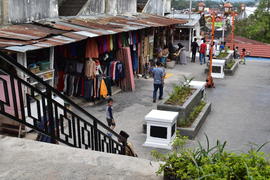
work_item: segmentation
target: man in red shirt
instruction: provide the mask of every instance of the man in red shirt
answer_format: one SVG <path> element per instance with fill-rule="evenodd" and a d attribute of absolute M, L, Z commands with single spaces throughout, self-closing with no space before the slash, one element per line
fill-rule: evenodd
<path fill-rule="evenodd" d="M 204 65 L 206 63 L 205 58 L 205 57 L 207 46 L 205 42 L 207 41 L 203 40 L 203 42 L 200 46 L 200 52 L 199 50 L 200 54 L 200 63 L 202 66 L 202 60 L 204 60 Z"/>

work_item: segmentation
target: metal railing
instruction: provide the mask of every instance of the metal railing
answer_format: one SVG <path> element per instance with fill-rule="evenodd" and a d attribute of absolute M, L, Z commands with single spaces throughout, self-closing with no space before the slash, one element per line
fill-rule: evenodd
<path fill-rule="evenodd" d="M 12 119 L 29 127 L 60 142 L 73 147 L 88 149 L 104 152 L 119 154 L 124 154 L 124 143 L 120 143 L 121 136 L 113 131 L 103 123 L 79 106 L 74 102 L 49 85 L 40 78 L 24 67 L 11 57 L 0 51 L 0 64 L 7 63 L 16 69 L 17 73 L 13 73 L 0 67 L 0 88 L 2 92 L 0 96 L 0 114 Z M 38 88 L 31 84 L 21 77 L 25 77 L 33 79 L 39 84 Z M 48 119 L 42 128 L 40 126 L 42 119 Z M 72 108 L 68 108 L 59 101 L 68 103 Z"/>

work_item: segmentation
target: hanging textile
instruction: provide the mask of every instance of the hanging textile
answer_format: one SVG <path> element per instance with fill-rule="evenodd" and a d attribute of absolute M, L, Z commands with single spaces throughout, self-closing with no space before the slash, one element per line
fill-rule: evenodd
<path fill-rule="evenodd" d="M 135 84 L 133 71 L 132 66 L 132 62 L 130 48 L 128 47 L 124 47 L 126 48 L 121 48 L 117 53 L 117 59 L 122 62 L 125 66 L 126 71 L 125 72 L 125 77 L 121 82 L 121 87 L 123 91 L 134 91 L 135 89 Z"/>
<path fill-rule="evenodd" d="M 96 73 L 96 65 L 95 61 L 91 60 L 87 60 L 89 61 L 86 61 L 85 66 L 85 76 L 89 79 L 93 79 L 95 77 Z"/>
<path fill-rule="evenodd" d="M 86 50 L 85 55 L 86 58 L 98 58 L 99 56 L 99 50 L 98 45 L 96 41 L 96 39 L 88 39 L 86 46 Z"/>
<path fill-rule="evenodd" d="M 108 94 L 108 91 L 104 80 L 102 78 L 100 88 L 100 96 L 104 98 L 106 98 Z"/>

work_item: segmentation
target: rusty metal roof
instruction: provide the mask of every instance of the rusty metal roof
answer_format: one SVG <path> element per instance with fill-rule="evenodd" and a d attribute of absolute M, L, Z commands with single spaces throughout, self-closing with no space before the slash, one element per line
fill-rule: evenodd
<path fill-rule="evenodd" d="M 101 15 L 97 16 L 75 17 L 69 17 L 58 19 L 53 20 L 55 21 L 44 20 L 36 22 L 29 24 L 13 25 L 1 28 L 0 29 L 0 48 L 4 48 L 8 50 L 19 52 L 24 52 L 44 48 L 62 45 L 86 39 L 90 37 L 95 37 L 99 36 L 119 33 L 142 29 L 152 27 L 161 27 L 168 26 L 176 24 L 183 24 L 187 22 L 186 20 L 167 18 L 167 17 L 144 14 L 137 14 L 139 15 L 127 16 L 107 16 Z"/>

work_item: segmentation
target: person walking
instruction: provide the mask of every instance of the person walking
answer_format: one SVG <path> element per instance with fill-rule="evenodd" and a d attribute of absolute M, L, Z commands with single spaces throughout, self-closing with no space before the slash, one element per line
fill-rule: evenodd
<path fill-rule="evenodd" d="M 111 98 L 109 98 L 107 102 L 106 113 L 106 119 L 109 127 L 110 127 L 113 131 L 116 125 L 115 122 L 113 115 L 113 107 L 112 109 L 113 103 L 113 99 Z M 111 135 L 113 134 L 109 133 L 106 135 L 113 136 Z"/>
<path fill-rule="evenodd" d="M 241 52 L 240 58 L 241 60 L 239 63 L 241 64 L 243 61 L 243 64 L 246 64 L 246 59 L 245 58 L 246 54 L 246 50 L 244 47 Z"/>
<path fill-rule="evenodd" d="M 157 94 L 158 88 L 159 90 L 159 100 L 162 100 L 163 96 L 163 92 L 164 82 L 165 72 L 164 68 L 161 67 L 161 63 L 159 62 L 157 62 L 156 65 L 156 67 L 152 69 L 152 71 L 154 82 L 153 100 L 153 104 L 154 103 L 156 102 Z"/>
<path fill-rule="evenodd" d="M 205 64 L 206 63 L 205 59 L 206 49 L 207 51 L 207 46 L 205 42 L 207 41 L 203 40 L 203 42 L 200 46 L 200 64 L 202 65 L 203 62 Z"/>
<path fill-rule="evenodd" d="M 197 41 L 197 38 L 194 38 L 194 40 L 191 45 L 192 55 L 192 57 L 191 62 L 195 63 L 197 49 L 199 48 Z"/>

